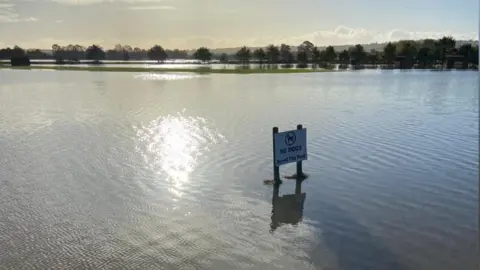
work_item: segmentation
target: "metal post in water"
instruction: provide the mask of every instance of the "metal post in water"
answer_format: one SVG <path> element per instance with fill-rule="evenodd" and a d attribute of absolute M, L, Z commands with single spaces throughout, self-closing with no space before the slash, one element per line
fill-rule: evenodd
<path fill-rule="evenodd" d="M 298 161 L 296 164 L 296 177 L 297 179 L 301 179 L 305 178 L 305 174 L 304 176 L 302 166 L 302 161 Z M 300 123 L 298 126 L 297 124 L 297 130 L 299 130 L 303 129 L 303 127 Z"/>
<path fill-rule="evenodd" d="M 281 183 L 281 181 L 279 171 L 279 166 L 276 165 L 275 148 L 275 134 L 277 134 L 279 130 L 278 127 L 273 127 L 272 134 L 273 153 L 273 159 L 274 177 L 274 183 L 277 185 Z"/>

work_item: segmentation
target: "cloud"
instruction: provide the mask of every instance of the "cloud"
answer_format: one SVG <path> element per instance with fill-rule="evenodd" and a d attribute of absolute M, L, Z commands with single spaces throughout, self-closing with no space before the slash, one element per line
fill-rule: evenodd
<path fill-rule="evenodd" d="M 38 21 L 38 19 L 33 17 L 29 17 L 23 18 L 19 16 L 15 10 L 15 4 L 11 3 L 8 1 L 2 1 L 4 2 L 0 2 L 0 23 L 8 23 L 29 22 L 33 22 Z"/>
<path fill-rule="evenodd" d="M 38 19 L 34 17 L 23 18 L 19 18 L 18 15 L 12 16 L 8 16 L 0 15 L 0 23 L 11 23 L 28 22 L 34 22 L 38 21 Z"/>
<path fill-rule="evenodd" d="M 176 8 L 172 6 L 133 6 L 126 9 L 130 10 L 145 11 L 152 10 L 175 10 Z"/>
<path fill-rule="evenodd" d="M 20 19 L 20 21 L 29 22 L 34 22 L 38 21 L 38 19 L 34 17 L 30 17 L 26 18 Z"/>
<path fill-rule="evenodd" d="M 383 32 L 358 28 L 351 28 L 344 26 L 339 26 L 332 30 L 322 30 L 302 35 L 290 37 L 273 36 L 269 36 L 246 38 L 241 39 L 209 37 L 210 36 L 192 36 L 173 39 L 169 39 L 165 45 L 166 47 L 191 48 L 205 46 L 211 48 L 226 48 L 239 47 L 244 45 L 254 47 L 262 47 L 270 44 L 274 44 L 278 45 L 282 43 L 294 46 L 300 45 L 303 41 L 307 40 L 318 46 L 339 45 L 367 44 L 372 43 L 379 43 L 409 39 L 440 38 L 444 36 L 452 36 L 458 40 L 478 40 L 478 36 L 476 32 L 468 33 L 457 33 L 450 31 L 435 32 L 431 31 L 410 31 L 398 29 L 394 29 Z"/>
<path fill-rule="evenodd" d="M 369 30 L 361 28 L 351 28 L 344 26 L 339 26 L 333 30 L 323 30 L 295 37 L 283 39 L 282 42 L 290 44 L 299 44 L 304 41 L 308 40 L 317 45 L 323 46 L 324 45 L 337 45 L 371 43 L 379 42 L 380 43 L 390 41 L 395 41 L 409 39 L 439 38 L 445 36 L 452 36 L 457 39 L 468 40 L 472 39 L 474 40 L 478 40 L 478 36 L 476 32 L 466 33 L 457 33 L 450 31 L 435 32 L 431 31 L 411 31 L 400 29 L 393 29 L 389 31 L 383 32 L 373 30 Z"/>
<path fill-rule="evenodd" d="M 54 2 L 61 4 L 74 5 L 86 5 L 102 3 L 125 3 L 129 4 L 150 3 L 156 3 L 163 2 L 166 0 L 48 0 Z"/>
<path fill-rule="evenodd" d="M 0 2 L 0 10 L 8 9 L 12 9 L 15 5 L 11 3 L 7 3 L 9 2 L 7 1 L 2 2 L 4 3 Z"/>

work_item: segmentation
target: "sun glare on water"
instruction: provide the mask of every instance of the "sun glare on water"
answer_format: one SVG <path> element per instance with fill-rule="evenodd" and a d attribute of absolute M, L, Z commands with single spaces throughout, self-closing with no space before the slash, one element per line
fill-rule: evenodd
<path fill-rule="evenodd" d="M 222 136 L 213 132 L 209 129 L 205 119 L 198 117 L 184 116 L 180 113 L 176 115 L 161 116 L 149 122 L 147 125 L 136 128 L 137 140 L 141 142 L 143 146 L 137 148 L 142 154 L 146 165 L 150 170 L 154 171 L 161 177 L 166 176 L 165 180 L 171 183 L 170 187 L 170 191 L 178 197 L 182 196 L 182 186 L 189 182 L 189 176 L 193 172 L 199 161 L 199 157 L 209 150 L 208 146 L 217 143 Z"/>
<path fill-rule="evenodd" d="M 140 79 L 147 81 L 159 81 L 157 80 L 167 81 L 180 80 L 191 79 L 200 77 L 202 76 L 194 74 L 190 74 L 184 73 L 186 74 L 176 73 L 178 74 L 172 73 L 144 73 L 142 74 L 136 75 L 135 78 Z"/>

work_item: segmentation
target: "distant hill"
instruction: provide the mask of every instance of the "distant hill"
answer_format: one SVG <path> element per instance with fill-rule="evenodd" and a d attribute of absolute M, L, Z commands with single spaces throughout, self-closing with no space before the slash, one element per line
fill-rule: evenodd
<path fill-rule="evenodd" d="M 384 43 L 380 43 L 360 44 L 364 47 L 365 51 L 376 50 L 383 50 L 384 46 L 388 43 L 386 42 Z M 229 54 L 234 54 L 242 47 L 237 47 L 233 48 L 221 48 L 211 49 L 212 53 L 216 54 L 220 54 L 224 53 Z M 464 44 L 467 43 L 478 45 L 479 41 L 469 40 L 457 40 L 456 42 L 456 46 L 459 47 Z M 356 44 L 347 44 L 345 45 L 333 45 L 334 49 L 337 51 L 341 51 L 349 48 L 350 47 L 354 46 Z M 292 51 L 296 51 L 296 49 L 299 44 L 297 45 L 290 45 L 292 49 Z M 319 46 L 318 48 L 321 50 L 326 48 L 328 46 Z M 259 48 L 263 48 L 261 47 L 248 47 L 252 50 Z M 188 50 L 189 55 L 190 54 L 194 52 L 194 50 Z"/>

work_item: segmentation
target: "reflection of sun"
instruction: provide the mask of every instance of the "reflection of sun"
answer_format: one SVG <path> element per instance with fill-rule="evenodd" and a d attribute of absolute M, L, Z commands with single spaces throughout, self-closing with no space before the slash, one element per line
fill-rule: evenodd
<path fill-rule="evenodd" d="M 137 136 L 140 141 L 144 143 L 147 151 L 142 151 L 147 166 L 152 170 L 160 174 L 166 174 L 167 180 L 173 184 L 170 188 L 171 192 L 178 196 L 182 195 L 180 191 L 183 185 L 189 181 L 189 176 L 197 164 L 198 158 L 202 153 L 201 145 L 205 145 L 203 151 L 208 149 L 206 143 L 207 140 L 215 140 L 209 129 L 204 126 L 205 120 L 201 118 L 189 117 L 179 116 L 170 116 L 160 117 L 152 121 L 146 126 L 141 127 L 137 129 Z"/>
<path fill-rule="evenodd" d="M 154 137 L 152 143 L 148 146 L 150 151 L 159 153 L 162 157 L 162 168 L 169 176 L 175 180 L 175 183 L 179 183 L 188 181 L 188 176 L 196 164 L 196 159 L 195 154 L 198 149 L 198 143 L 191 134 L 194 130 L 191 125 L 193 124 L 178 118 L 165 118 L 158 127 L 158 131 Z"/>

